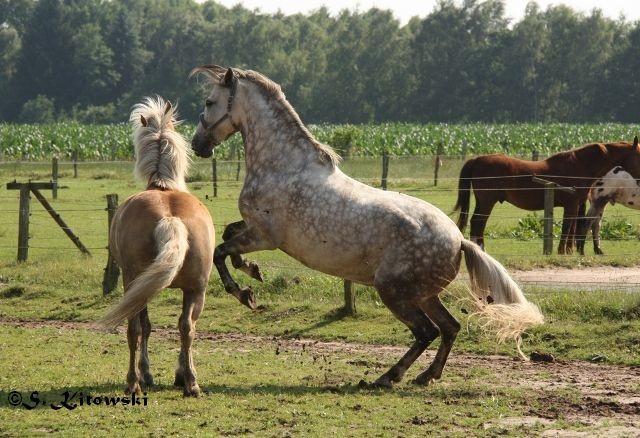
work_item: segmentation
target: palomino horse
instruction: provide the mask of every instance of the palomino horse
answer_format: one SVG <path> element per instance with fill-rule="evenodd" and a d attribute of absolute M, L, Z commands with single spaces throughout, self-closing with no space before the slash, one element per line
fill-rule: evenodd
<path fill-rule="evenodd" d="M 463 253 L 470 276 L 474 302 L 503 325 L 502 335 L 517 338 L 525 328 L 542 323 L 543 317 L 537 307 L 529 302 L 502 266 L 473 243 L 465 239 L 452 221 L 437 208 L 421 200 L 402 194 L 374 189 L 347 176 L 338 169 L 339 156 L 329 147 L 318 142 L 305 127 L 277 84 L 257 72 L 206 65 L 193 69 L 192 75 L 200 74 L 209 80 L 212 87 L 192 141 L 197 156 L 210 157 L 214 147 L 237 131 L 241 132 L 245 148 L 246 176 L 239 200 L 239 208 L 244 221 L 243 228 L 215 249 L 214 262 L 227 291 L 233 293 L 240 289 L 225 266 L 225 259 L 254 251 L 280 249 L 312 269 L 363 284 L 375 286 L 385 304 L 397 318 L 409 327 L 416 340 L 399 362 L 375 381 L 375 386 L 389 386 L 401 380 L 407 369 L 439 334 L 442 340 L 432 365 L 417 377 L 416 383 L 426 384 L 440 377 L 460 325 L 441 303 L 438 295 L 457 275 Z"/>
<path fill-rule="evenodd" d="M 175 385 L 184 387 L 184 396 L 199 396 L 199 390 L 190 348 L 195 336 L 195 324 L 202 311 L 209 277 L 213 262 L 212 258 L 215 238 L 212 220 L 207 208 L 195 197 L 188 193 L 184 178 L 190 163 L 188 142 L 173 129 L 176 122 L 174 109 L 160 98 L 154 99 L 148 98 L 133 108 L 130 119 L 134 127 L 133 137 L 136 156 L 135 175 L 147 184 L 147 189 L 128 198 L 118 209 L 114 217 L 110 232 L 109 248 L 123 272 L 124 296 L 99 322 L 102 327 L 116 327 L 123 319 L 128 319 L 127 335 L 130 357 L 126 392 L 140 392 L 140 384 L 153 385 L 147 348 L 151 327 L 146 304 L 165 287 L 180 288 L 183 292 L 182 313 L 178 322 L 181 340 L 178 368 L 175 375 Z M 141 357 L 136 362 L 136 354 L 139 347 Z"/>
<path fill-rule="evenodd" d="M 640 149 L 637 136 L 632 144 L 625 142 L 602 144 L 590 144 L 568 151 L 557 153 L 542 161 L 526 161 L 499 154 L 482 155 L 468 160 L 462 168 L 459 180 L 458 197 L 454 210 L 460 210 L 457 226 L 463 232 L 468 218 L 470 199 L 470 193 L 473 188 L 475 199 L 475 207 L 471 221 L 470 238 L 484 248 L 484 230 L 490 214 L 496 203 L 506 201 L 522 209 L 529 210 L 542 210 L 544 206 L 544 192 L 541 185 L 532 182 L 532 176 L 537 176 L 561 185 L 575 188 L 575 193 L 567 193 L 556 189 L 554 199 L 555 206 L 564 207 L 563 227 L 558 249 L 559 254 L 572 253 L 572 240 L 576 230 L 576 220 L 579 215 L 579 208 L 586 202 L 589 190 L 595 179 L 601 177 L 614 166 L 621 165 L 634 174 L 640 175 Z"/>
<path fill-rule="evenodd" d="M 589 193 L 590 207 L 584 219 L 579 221 L 576 236 L 577 248 L 580 254 L 584 255 L 584 247 L 587 234 L 590 228 L 592 233 L 595 254 L 602 255 L 603 252 L 601 248 L 599 235 L 603 213 L 605 208 L 608 203 L 615 204 L 616 202 L 633 209 L 640 209 L 640 189 L 639 182 L 629 173 L 624 170 L 621 166 L 617 166 L 609 171 L 605 176 L 597 180 L 593 185 Z"/>

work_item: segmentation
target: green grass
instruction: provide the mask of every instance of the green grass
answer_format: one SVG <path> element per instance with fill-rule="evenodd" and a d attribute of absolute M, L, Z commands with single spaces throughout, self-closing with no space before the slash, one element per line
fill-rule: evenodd
<path fill-rule="evenodd" d="M 301 350 L 276 352 L 273 343 L 240 346 L 227 340 L 211 341 L 212 334 L 239 333 L 270 337 L 302 337 L 320 340 L 407 346 L 412 335 L 380 302 L 373 288 L 357 287 L 357 316 L 342 315 L 342 281 L 311 271 L 279 251 L 251 254 L 262 266 L 266 283 L 260 284 L 235 271 L 236 280 L 254 287 L 261 310 L 252 313 L 224 292 L 216 273 L 212 274 L 205 309 L 198 324 L 200 336 L 193 347 L 204 398 L 186 401 L 171 385 L 179 340 L 153 334 L 151 358 L 158 386 L 148 394 L 150 406 L 143 408 L 82 407 L 72 411 L 42 407 L 32 410 L 7 406 L 8 391 L 17 390 L 26 396 L 37 389 L 42 400 L 56 401 L 67 390 L 100 395 L 121 395 L 128 360 L 124 334 L 102 333 L 85 328 L 17 327 L 15 323 L 0 323 L 0 436 L 37 435 L 54 432 L 64 435 L 150 434 L 155 435 L 332 435 L 387 436 L 464 435 L 493 436 L 497 434 L 534 435 L 551 428 L 581 430 L 581 424 L 560 418 L 550 426 L 541 423 L 510 428 L 486 425 L 499 417 L 526 415 L 551 396 L 569 400 L 577 395 L 558 389 L 525 390 L 507 383 L 490 368 L 459 369 L 447 367 L 441 383 L 427 389 L 403 383 L 391 392 L 359 390 L 355 384 L 361 379 L 372 380 L 398 359 L 369 352 L 358 353 L 340 352 L 319 356 Z M 75 179 L 70 165 L 62 163 L 59 196 L 52 203 L 93 254 L 84 258 L 33 198 L 29 261 L 16 263 L 18 193 L 0 188 L 0 320 L 95 321 L 122 295 L 121 286 L 108 298 L 101 295 L 102 270 L 106 262 L 107 223 L 105 194 L 118 193 L 121 201 L 141 187 L 132 181 L 130 164 L 82 164 Z M 640 296 L 633 292 L 527 288 L 524 293 L 543 310 L 548 323 L 525 334 L 524 350 L 549 352 L 561 360 L 580 360 L 640 366 Z M 640 260 L 635 241 L 603 241 L 606 256 L 542 256 L 542 241 L 515 240 L 507 235 L 527 213 L 505 204 L 497 206 L 489 222 L 487 250 L 510 268 L 546 266 L 636 265 Z M 427 200 L 447 212 L 455 202 L 455 186 L 461 160 L 449 160 L 441 170 L 439 185 L 434 188 L 432 159 L 397 159 L 391 161 L 389 188 Z M 219 163 L 219 197 L 214 199 L 208 178 L 211 162 L 198 162 L 189 187 L 210 209 L 219 235 L 225 224 L 240 219 L 236 205 L 240 184 L 236 179 L 236 163 Z M 443 300 L 463 325 L 452 354 L 463 352 L 515 356 L 514 344 L 498 345 L 470 320 L 456 297 L 465 292 L 465 282 L 454 284 Z M 175 291 L 164 291 L 149 307 L 155 328 L 176 327 L 182 297 Z M 2 164 L 0 174 L 5 181 L 48 180 L 49 164 Z M 372 159 L 351 159 L 341 165 L 345 172 L 373 185 L 379 185 L 380 161 Z M 616 206 L 607 208 L 607 216 L 638 223 L 633 211 Z M 417 364 L 409 371 L 408 380 L 418 372 Z"/>

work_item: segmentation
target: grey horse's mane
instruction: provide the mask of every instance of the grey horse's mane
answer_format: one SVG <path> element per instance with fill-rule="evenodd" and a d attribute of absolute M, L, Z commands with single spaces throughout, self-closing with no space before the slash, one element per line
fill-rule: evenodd
<path fill-rule="evenodd" d="M 133 140 L 136 158 L 135 171 L 135 177 L 146 183 L 148 188 L 156 188 L 164 190 L 176 190 L 188 192 L 185 181 L 191 159 L 190 155 L 191 149 L 183 136 L 173 128 L 181 122 L 177 120 L 176 108 L 159 96 L 154 97 L 147 97 L 141 102 L 134 106 L 129 119 L 133 126 Z"/>
<path fill-rule="evenodd" d="M 317 141 L 303 123 L 295 110 L 287 100 L 279 85 L 265 76 L 256 71 L 233 68 L 233 71 L 238 79 L 246 80 L 256 85 L 263 95 L 273 101 L 278 102 L 281 113 L 288 114 L 298 129 L 302 137 L 314 146 L 323 161 L 329 163 L 332 167 L 336 167 L 342 158 L 330 146 Z M 227 69 L 216 65 L 203 65 L 193 69 L 190 76 L 196 75 L 202 73 L 209 83 L 214 84 L 219 84 L 225 76 Z"/>

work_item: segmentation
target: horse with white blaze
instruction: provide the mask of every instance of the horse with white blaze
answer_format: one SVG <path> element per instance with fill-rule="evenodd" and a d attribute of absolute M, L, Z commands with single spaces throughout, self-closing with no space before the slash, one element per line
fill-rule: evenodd
<path fill-rule="evenodd" d="M 209 65 L 194 68 L 191 75 L 201 75 L 209 81 L 211 89 L 191 144 L 197 156 L 210 157 L 214 147 L 236 132 L 241 132 L 245 150 L 246 176 L 239 200 L 239 210 L 245 222 L 227 240 L 215 248 L 214 261 L 226 290 L 237 296 L 241 290 L 228 271 L 224 259 L 255 251 L 280 249 L 312 269 L 376 288 L 382 301 L 396 317 L 410 329 L 416 340 L 399 362 L 373 382 L 375 386 L 389 386 L 401 380 L 409 367 L 437 337 L 441 335 L 441 342 L 432 364 L 415 379 L 416 383 L 427 384 L 440 377 L 460 326 L 444 306 L 438 296 L 457 275 L 463 255 L 471 281 L 471 292 L 480 314 L 496 327 L 500 338 L 519 338 L 523 330 L 543 322 L 543 317 L 537 306 L 529 302 L 501 264 L 464 237 L 446 214 L 427 202 L 399 193 L 372 188 L 345 175 L 338 166 L 339 157 L 332 148 L 317 141 L 305 127 L 277 84 L 257 72 Z"/>

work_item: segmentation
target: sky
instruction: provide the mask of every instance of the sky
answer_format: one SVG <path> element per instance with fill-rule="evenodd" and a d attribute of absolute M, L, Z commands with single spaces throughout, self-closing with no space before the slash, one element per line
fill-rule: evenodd
<path fill-rule="evenodd" d="M 250 10 L 259 9 L 265 13 L 273 13 L 280 11 L 285 14 L 302 13 L 307 13 L 325 5 L 333 16 L 344 9 L 365 11 L 373 7 L 392 10 L 402 24 L 406 24 L 411 17 L 416 16 L 424 17 L 434 10 L 437 0 L 303 0 L 217 0 L 218 3 L 231 7 L 239 3 Z M 540 0 L 536 1 L 543 11 L 549 5 L 564 4 L 571 7 L 575 10 L 588 14 L 595 8 L 601 9 L 605 16 L 615 19 L 619 18 L 621 13 L 630 21 L 640 20 L 640 1 L 634 0 L 609 0 L 605 1 L 583 0 L 572 0 L 550 1 Z M 506 0 L 506 17 L 518 22 L 522 18 L 527 4 L 531 0 Z"/>

